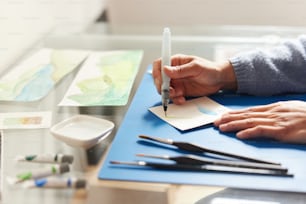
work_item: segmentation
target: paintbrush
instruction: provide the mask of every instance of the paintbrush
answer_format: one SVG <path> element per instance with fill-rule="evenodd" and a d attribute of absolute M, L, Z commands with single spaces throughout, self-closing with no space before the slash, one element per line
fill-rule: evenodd
<path fill-rule="evenodd" d="M 281 164 L 277 163 L 260 159 L 248 157 L 246 156 L 229 153 L 215 150 L 207 148 L 194 144 L 186 142 L 182 142 L 176 141 L 170 139 L 166 139 L 155 137 L 148 136 L 144 135 L 139 135 L 139 138 L 147 140 L 154 141 L 160 143 L 171 145 L 176 147 L 179 149 L 184 150 L 190 152 L 205 153 L 216 154 L 214 155 L 224 156 L 228 157 L 242 160 L 252 162 L 268 164 L 279 165 Z"/>
<path fill-rule="evenodd" d="M 288 172 L 288 169 L 278 165 L 267 164 L 250 162 L 240 161 L 224 160 L 216 159 L 204 158 L 199 156 L 191 155 L 174 156 L 162 155 L 139 154 L 136 154 L 136 156 L 143 157 L 148 157 L 152 158 L 170 160 L 174 161 L 178 164 L 196 165 L 200 165 L 211 164 L 209 165 L 227 166 L 241 168 L 247 168 L 262 169 L 278 171 L 285 173 Z"/>
<path fill-rule="evenodd" d="M 273 176 L 289 177 L 293 177 L 293 175 L 277 171 L 263 169 L 241 168 L 223 166 L 209 165 L 196 165 L 176 164 L 156 163 L 152 162 L 138 161 L 134 162 L 116 161 L 110 161 L 111 164 L 116 165 L 140 166 L 144 167 L 148 167 L 156 169 L 168 170 L 187 171 L 211 172 L 229 173 L 250 174 L 262 175 Z"/>

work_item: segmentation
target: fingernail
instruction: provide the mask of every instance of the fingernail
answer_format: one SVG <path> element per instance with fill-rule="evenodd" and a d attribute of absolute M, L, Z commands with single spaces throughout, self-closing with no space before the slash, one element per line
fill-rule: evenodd
<path fill-rule="evenodd" d="M 220 130 L 222 131 L 226 131 L 227 127 L 227 125 L 225 124 L 221 124 L 219 127 Z"/>
<path fill-rule="evenodd" d="M 220 119 L 216 119 L 214 122 L 215 127 L 216 126 L 219 126 L 220 122 Z"/>
<path fill-rule="evenodd" d="M 239 132 L 236 134 L 237 139 L 238 138 L 243 139 L 245 137 L 243 133 Z"/>

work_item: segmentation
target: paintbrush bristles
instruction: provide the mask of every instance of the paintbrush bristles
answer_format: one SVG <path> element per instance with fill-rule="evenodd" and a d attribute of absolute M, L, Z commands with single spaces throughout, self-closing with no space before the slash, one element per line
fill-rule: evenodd
<path fill-rule="evenodd" d="M 157 158 L 160 159 L 169 159 L 169 156 L 165 155 L 156 155 L 146 154 L 140 153 L 142 154 L 136 154 L 136 156 L 143 157 Z"/>
<path fill-rule="evenodd" d="M 118 161 L 110 161 L 111 164 L 122 164 L 122 162 Z"/>
<path fill-rule="evenodd" d="M 173 143 L 173 141 L 169 139 L 165 139 L 161 138 L 148 136 L 144 135 L 139 135 L 139 138 L 145 139 L 158 142 L 166 144 L 168 144 L 172 145 Z"/>
<path fill-rule="evenodd" d="M 118 161 L 110 161 L 110 164 L 123 165 L 132 165 L 141 166 L 145 166 L 146 164 L 146 162 L 142 161 L 132 162 Z"/>

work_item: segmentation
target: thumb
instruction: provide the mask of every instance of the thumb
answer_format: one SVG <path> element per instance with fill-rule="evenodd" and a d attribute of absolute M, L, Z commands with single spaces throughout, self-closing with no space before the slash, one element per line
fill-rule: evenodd
<path fill-rule="evenodd" d="M 185 78 L 188 77 L 196 76 L 200 73 L 200 69 L 199 67 L 191 66 L 191 63 L 187 63 L 187 64 L 175 66 L 165 66 L 164 69 L 165 74 L 167 74 L 170 78 L 175 79 Z"/>

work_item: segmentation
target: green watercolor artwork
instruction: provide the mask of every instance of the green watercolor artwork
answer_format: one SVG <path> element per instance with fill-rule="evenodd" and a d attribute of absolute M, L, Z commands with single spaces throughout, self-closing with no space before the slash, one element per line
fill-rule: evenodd
<path fill-rule="evenodd" d="M 63 99 L 59 104 L 61 106 L 119 106 L 127 104 L 131 89 L 142 59 L 143 51 L 139 50 L 118 50 L 116 51 L 112 51 L 92 52 L 82 67 L 66 93 Z"/>
<path fill-rule="evenodd" d="M 80 50 L 59 50 L 44 48 L 42 48 L 12 68 L 4 75 L 0 78 L 0 101 L 19 101 L 26 102 L 39 100 L 48 94 L 51 89 L 65 76 L 73 70 L 86 58 L 88 51 Z"/>

